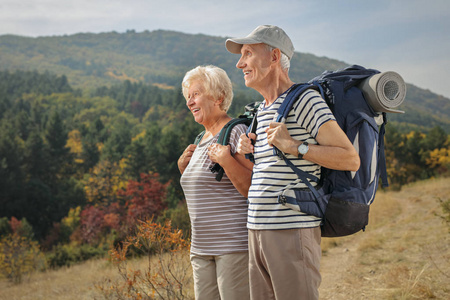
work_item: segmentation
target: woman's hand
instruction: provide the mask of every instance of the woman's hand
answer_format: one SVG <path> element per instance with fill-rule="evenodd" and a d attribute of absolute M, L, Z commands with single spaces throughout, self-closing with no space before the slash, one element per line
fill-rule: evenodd
<path fill-rule="evenodd" d="M 180 157 L 178 161 L 178 167 L 180 171 L 181 174 L 183 174 L 190 161 L 195 150 L 197 146 L 197 145 L 194 144 L 190 144 L 184 151 Z"/>
<path fill-rule="evenodd" d="M 208 154 L 210 158 L 214 163 L 218 163 L 224 169 L 225 173 L 235 187 L 244 197 L 248 197 L 248 191 L 250 186 L 252 173 L 253 164 L 248 160 L 238 153 L 231 154 L 231 145 L 224 146 L 216 143 L 208 147 Z"/>
<path fill-rule="evenodd" d="M 210 145 L 208 148 L 208 154 L 211 160 L 215 163 L 219 163 L 220 165 L 224 164 L 227 159 L 231 158 L 231 153 L 230 149 L 231 149 L 230 145 L 226 145 L 226 146 L 215 143 L 215 144 Z"/>

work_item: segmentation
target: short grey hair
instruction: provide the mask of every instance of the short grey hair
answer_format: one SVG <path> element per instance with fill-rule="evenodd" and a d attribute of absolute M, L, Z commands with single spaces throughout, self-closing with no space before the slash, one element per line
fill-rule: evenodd
<path fill-rule="evenodd" d="M 205 66 L 199 66 L 187 72 L 184 77 L 182 83 L 182 93 L 186 100 L 188 100 L 188 92 L 189 88 L 193 83 L 198 81 L 201 82 L 204 88 L 207 95 L 212 97 L 216 100 L 223 100 L 219 107 L 224 111 L 227 112 L 232 103 L 233 95 L 233 90 L 231 81 L 226 72 L 222 69 L 218 67 L 211 65 Z"/>
<path fill-rule="evenodd" d="M 282 52 L 280 49 L 281 55 L 280 64 L 282 69 L 286 71 L 289 71 L 290 67 L 290 60 L 287 55 Z M 266 44 L 267 48 L 268 51 L 270 52 L 274 50 L 276 48 Z"/>

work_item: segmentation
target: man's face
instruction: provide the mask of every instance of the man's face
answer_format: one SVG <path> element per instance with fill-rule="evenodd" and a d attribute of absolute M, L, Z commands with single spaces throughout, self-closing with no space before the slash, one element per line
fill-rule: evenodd
<path fill-rule="evenodd" d="M 268 81 L 269 77 L 268 76 L 271 70 L 271 51 L 268 50 L 267 45 L 263 44 L 253 44 L 249 45 L 243 45 L 241 49 L 241 57 L 236 65 L 236 67 L 243 70 L 244 75 L 245 85 L 254 89 L 258 91 L 258 89 L 265 86 L 270 83 Z"/>

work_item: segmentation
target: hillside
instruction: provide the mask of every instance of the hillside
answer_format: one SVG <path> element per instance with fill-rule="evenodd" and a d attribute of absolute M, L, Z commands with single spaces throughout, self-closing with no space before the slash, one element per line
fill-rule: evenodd
<path fill-rule="evenodd" d="M 42 72 L 47 71 L 59 75 L 65 75 L 73 89 L 92 90 L 101 86 L 110 86 L 126 80 L 151 84 L 166 88 L 178 87 L 186 71 L 198 65 L 213 64 L 225 69 L 233 81 L 237 95 L 244 93 L 247 97 L 259 99 L 259 94 L 244 87 L 241 72 L 234 67 L 238 57 L 227 52 L 224 46 L 225 37 L 216 37 L 199 34 L 193 35 L 170 31 L 157 30 L 138 33 L 132 30 L 125 33 L 112 32 L 96 34 L 86 33 L 71 35 L 32 38 L 8 35 L 0 36 L 0 70 L 25 70 Z M 407 112 L 403 115 L 390 115 L 390 120 L 395 121 L 399 129 L 405 131 L 412 128 L 427 131 L 437 125 L 442 127 L 446 132 L 450 132 L 450 100 L 446 98 L 408 84 L 407 98 L 401 108 Z M 293 80 L 297 82 L 306 81 L 320 74 L 326 70 L 335 70 L 351 64 L 336 60 L 297 52 L 293 59 L 290 73 Z"/>
<path fill-rule="evenodd" d="M 228 53 L 224 46 L 224 38 L 201 35 L 193 35 L 176 32 L 157 30 L 159 31 L 137 33 L 132 30 L 122 34 L 114 32 L 96 34 L 84 33 L 68 36 L 59 36 L 32 38 L 8 35 L 0 36 L 0 62 L 3 69 L 12 70 L 18 69 L 31 71 L 36 70 L 41 71 L 46 70 L 61 75 L 68 75 L 69 83 L 75 88 L 88 88 L 117 83 L 123 80 L 138 81 L 155 84 L 160 84 L 172 87 L 179 85 L 185 72 L 198 65 L 207 64 L 214 64 L 226 69 L 238 89 L 244 87 L 241 72 L 235 68 L 238 56 Z M 297 53 L 292 67 L 291 76 L 298 81 L 308 80 L 326 69 L 335 69 L 345 66 L 345 63 L 325 58 L 319 58 L 313 55 Z"/>
<path fill-rule="evenodd" d="M 450 273 L 450 251 L 448 247 L 450 240 L 449 228 L 441 218 L 444 214 L 440 205 L 439 199 L 448 201 L 450 192 L 450 178 L 423 181 L 407 186 L 400 192 L 378 193 L 371 210 L 369 226 L 366 231 L 348 237 L 322 240 L 323 255 L 321 269 L 323 279 L 320 289 L 321 299 L 345 300 L 362 299 L 376 300 L 381 299 L 446 299 L 450 291 L 449 277 Z M 45 299 L 102 299 L 95 285 L 117 279 L 118 273 L 106 260 L 94 260 L 76 266 L 32 275 L 27 281 L 20 285 L 13 286 L 5 280 L 0 280 L 0 299 L 34 300 Z M 139 264 L 133 263 L 132 266 L 136 271 L 139 267 L 145 270 L 147 263 L 144 258 Z"/>

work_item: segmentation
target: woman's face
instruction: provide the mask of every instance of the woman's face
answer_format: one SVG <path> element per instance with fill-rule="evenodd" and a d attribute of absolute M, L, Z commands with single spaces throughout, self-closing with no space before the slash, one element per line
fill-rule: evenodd
<path fill-rule="evenodd" d="M 186 104 L 192 113 L 196 122 L 203 125 L 207 125 L 208 123 L 213 121 L 215 111 L 217 107 L 216 103 L 212 97 L 206 94 L 206 92 L 202 82 L 200 81 L 194 81 L 190 86 L 188 90 L 188 96 Z"/>

